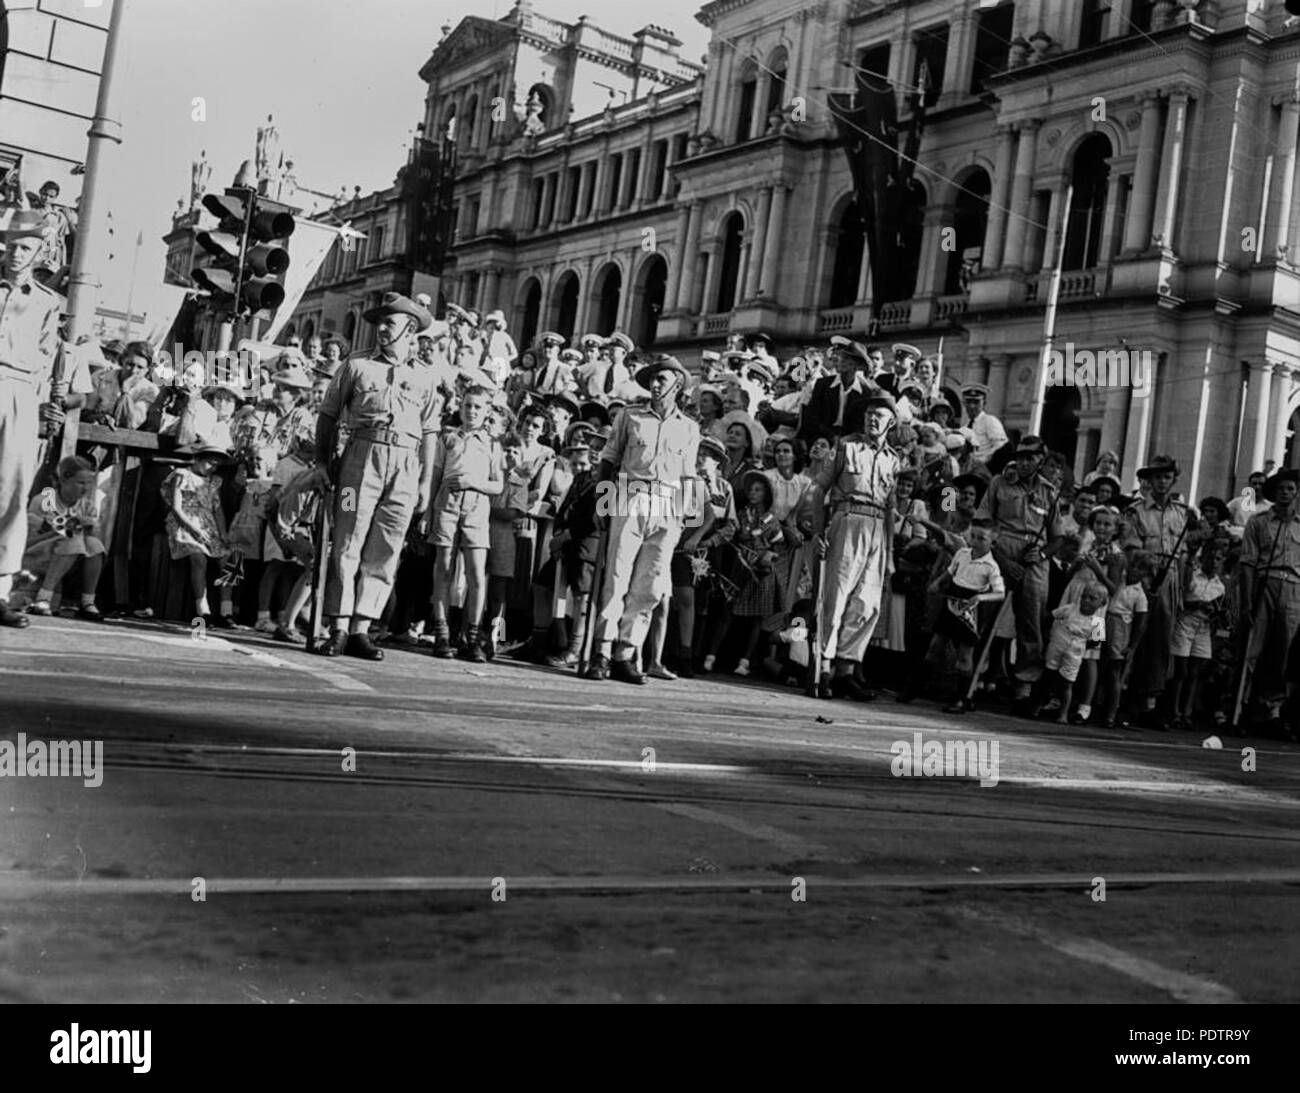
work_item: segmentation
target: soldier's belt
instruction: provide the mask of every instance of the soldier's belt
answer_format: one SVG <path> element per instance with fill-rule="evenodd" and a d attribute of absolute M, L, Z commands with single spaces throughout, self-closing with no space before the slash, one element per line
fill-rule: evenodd
<path fill-rule="evenodd" d="M 886 510 L 884 506 L 878 503 L 869 501 L 841 501 L 835 505 L 835 514 L 844 513 L 850 515 L 875 516 L 883 516 Z"/>
<path fill-rule="evenodd" d="M 0 377 L 7 379 L 14 379 L 24 382 L 33 387 L 39 387 L 39 378 L 37 373 L 6 362 L 0 361 Z"/>
<path fill-rule="evenodd" d="M 635 480 L 629 479 L 626 485 L 627 496 L 634 496 L 640 494 L 647 494 L 671 499 L 676 496 L 677 487 L 671 484 L 650 480 Z"/>
<path fill-rule="evenodd" d="M 403 448 L 415 449 L 419 444 L 419 438 L 408 434 L 389 429 L 376 427 L 364 427 L 353 430 L 350 439 L 356 439 Z"/>

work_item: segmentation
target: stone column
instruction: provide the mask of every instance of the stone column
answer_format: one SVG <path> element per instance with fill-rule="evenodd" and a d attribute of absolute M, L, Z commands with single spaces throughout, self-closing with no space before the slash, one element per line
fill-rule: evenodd
<path fill-rule="evenodd" d="M 981 258 L 981 270 L 996 270 L 1002 267 L 1003 246 L 1007 223 L 1007 207 L 1010 200 L 1016 134 L 1010 126 L 1002 125 L 998 127 L 998 143 L 990 206 Z"/>
<path fill-rule="evenodd" d="M 988 359 L 988 372 L 986 383 L 990 390 L 986 400 L 986 407 L 990 413 L 1004 420 L 1009 399 L 1008 394 L 1010 374 L 1014 359 L 1012 354 L 999 354 Z"/>
<path fill-rule="evenodd" d="M 1110 18 L 1107 28 L 1105 38 L 1121 37 L 1128 33 L 1130 26 L 1132 0 L 1112 0 Z"/>
<path fill-rule="evenodd" d="M 1290 415 L 1290 402 L 1292 369 L 1288 364 L 1278 363 L 1272 366 L 1273 379 L 1266 449 L 1264 456 L 1265 460 L 1272 459 L 1281 468 L 1285 451 L 1286 430 Z"/>
<path fill-rule="evenodd" d="M 1023 268 L 1024 264 L 1028 222 L 1032 211 L 1031 206 L 1035 165 L 1037 133 L 1041 123 L 1037 118 L 1020 123 L 1015 169 L 1008 215 L 1009 219 L 1003 262 L 1004 267 Z"/>
<path fill-rule="evenodd" d="M 976 21 L 973 12 L 968 8 L 955 14 L 950 24 L 948 46 L 942 85 L 942 97 L 949 102 L 967 96 L 972 74 L 976 31 Z"/>
<path fill-rule="evenodd" d="M 1060 239 L 1062 209 L 1068 184 L 1067 179 L 1059 178 L 1052 182 L 1050 189 L 1050 198 L 1041 268 L 1045 272 L 1052 271 L 1055 267 Z M 1022 265 L 1028 271 L 1031 257 L 1028 249 L 1033 241 L 1026 232 L 1026 251 Z"/>
<path fill-rule="evenodd" d="M 1300 97 L 1293 91 L 1282 98 L 1281 117 L 1274 168 L 1274 185 L 1278 193 L 1278 212 L 1271 245 L 1260 249 L 1265 260 L 1277 257 L 1294 262 L 1290 244 L 1295 211 L 1293 207 L 1297 143 L 1297 130 L 1300 125 Z"/>
<path fill-rule="evenodd" d="M 500 267 L 489 267 L 483 279 L 482 298 L 480 312 L 485 313 L 501 306 L 499 299 L 501 271 Z"/>
<path fill-rule="evenodd" d="M 624 152 L 623 161 L 623 174 L 621 180 L 621 195 L 617 207 L 620 211 L 630 209 L 634 203 L 636 190 L 636 178 L 633 169 L 633 149 L 628 149 Z M 638 170 L 643 166 L 638 164 Z"/>
<path fill-rule="evenodd" d="M 664 312 L 676 309 L 680 286 L 690 214 L 689 206 L 681 205 L 678 209 L 678 214 L 674 239 L 678 254 L 677 261 L 669 263 L 668 278 L 665 289 L 664 304 Z"/>
<path fill-rule="evenodd" d="M 1129 387 L 1129 409 L 1124 438 L 1121 448 L 1122 470 L 1121 485 L 1130 492 L 1137 487 L 1136 470 L 1145 464 L 1151 435 L 1155 394 L 1159 378 L 1160 361 L 1159 355 L 1153 352 L 1150 367 L 1150 376 L 1144 388 Z"/>
<path fill-rule="evenodd" d="M 1268 361 L 1256 361 L 1247 363 L 1247 380 L 1246 405 L 1242 423 L 1243 429 L 1238 448 L 1235 487 L 1239 491 L 1247 482 L 1252 471 L 1262 469 L 1266 450 L 1272 378 L 1272 368 Z"/>
<path fill-rule="evenodd" d="M 772 188 L 770 208 L 759 289 L 767 298 L 775 298 L 782 251 L 784 217 L 787 195 L 787 189 L 783 183 Z"/>
<path fill-rule="evenodd" d="M 732 302 L 732 309 L 738 308 L 743 300 L 747 298 L 746 287 L 748 285 L 751 268 L 757 264 L 754 251 L 755 229 L 750 227 L 743 235 L 741 255 L 737 278 L 735 298 Z"/>
<path fill-rule="evenodd" d="M 1160 126 L 1160 104 L 1158 92 L 1147 92 L 1142 99 L 1142 113 L 1139 134 L 1139 144 L 1134 175 L 1132 199 L 1125 233 L 1124 250 L 1126 255 L 1137 255 L 1151 246 L 1152 226 L 1151 219 L 1155 201 L 1158 170 L 1158 153 Z"/>
<path fill-rule="evenodd" d="M 754 225 L 752 248 L 743 286 L 742 299 L 751 300 L 757 296 L 760 285 L 760 278 L 765 262 L 765 249 L 767 242 L 768 225 L 772 203 L 772 189 L 765 186 L 760 195 L 759 206 Z"/>
<path fill-rule="evenodd" d="M 682 247 L 679 291 L 676 302 L 677 309 L 683 311 L 690 310 L 694 294 L 696 270 L 698 260 L 700 223 L 702 211 L 701 204 L 697 201 L 690 203 L 687 226 Z"/>
<path fill-rule="evenodd" d="M 1109 176 L 1101 237 L 1099 243 L 1097 266 L 1105 266 L 1110 264 L 1112 256 L 1115 252 L 1115 233 L 1121 187 L 1125 176 L 1118 173 L 1112 167 Z"/>
<path fill-rule="evenodd" d="M 594 179 L 591 212 L 591 218 L 597 218 L 604 213 L 611 155 L 606 147 L 597 160 L 596 174 Z"/>
<path fill-rule="evenodd" d="M 1190 88 L 1180 84 L 1170 94 L 1170 98 L 1161 159 L 1161 182 L 1157 203 L 1153 235 L 1165 250 L 1173 249 L 1179 198 L 1186 125 Z"/>

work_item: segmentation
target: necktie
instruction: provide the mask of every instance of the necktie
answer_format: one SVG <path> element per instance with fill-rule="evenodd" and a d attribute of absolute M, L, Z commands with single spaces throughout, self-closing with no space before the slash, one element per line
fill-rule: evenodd
<path fill-rule="evenodd" d="M 604 393 L 608 395 L 613 392 L 615 384 L 615 366 L 611 363 L 606 371 L 604 383 Z"/>

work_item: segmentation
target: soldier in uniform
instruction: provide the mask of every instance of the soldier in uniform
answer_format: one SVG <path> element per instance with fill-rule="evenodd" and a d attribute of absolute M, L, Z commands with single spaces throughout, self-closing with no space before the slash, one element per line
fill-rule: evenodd
<path fill-rule="evenodd" d="M 1029 701 L 1034 683 L 1042 676 L 1045 650 L 1042 632 L 1048 594 L 1049 567 L 1046 548 L 1057 529 L 1052 524 L 1057 492 L 1041 472 L 1046 458 L 1046 446 L 1039 436 L 1026 436 L 1017 447 L 1013 464 L 993 478 L 976 512 L 976 519 L 991 519 L 994 535 L 993 553 L 1012 598 L 1017 644 L 1014 699 L 1024 708 Z"/>
<path fill-rule="evenodd" d="M 1125 549 L 1147 552 L 1154 556 L 1156 569 L 1148 595 L 1149 611 L 1145 635 L 1135 651 L 1130 685 L 1135 696 L 1142 695 L 1146 701 L 1137 710 L 1152 715 L 1171 672 L 1171 647 L 1176 619 L 1181 608 L 1185 566 L 1189 547 L 1188 538 L 1196 524 L 1196 516 L 1187 505 L 1173 496 L 1173 487 L 1180 474 L 1177 462 L 1169 456 L 1159 454 L 1149 465 L 1138 469 L 1137 476 L 1147 487 L 1124 511 L 1120 542 Z"/>
<path fill-rule="evenodd" d="M 1250 611 L 1259 597 L 1249 635 L 1246 664 L 1257 665 L 1252 675 L 1255 693 L 1266 710 L 1269 725 L 1281 728 L 1281 709 L 1286 696 L 1288 654 L 1300 629 L 1300 512 L 1297 508 L 1297 490 L 1300 485 L 1300 470 L 1286 469 L 1275 473 L 1263 486 L 1262 495 L 1272 506 L 1250 517 L 1243 536 L 1240 571 L 1243 611 Z M 1294 686 L 1300 682 L 1293 674 L 1290 682 Z"/>
<path fill-rule="evenodd" d="M 816 485 L 831 504 L 833 514 L 828 530 L 822 610 L 816 626 L 822 661 L 818 697 L 829 699 L 836 693 L 868 701 L 877 697 L 855 677 L 878 620 L 891 549 L 891 498 L 903 461 L 885 439 L 896 418 L 896 402 L 887 393 L 870 394 L 845 420 L 847 432 L 837 447 L 833 464 L 816 477 Z"/>
<path fill-rule="evenodd" d="M 693 487 L 700 436 L 698 426 L 677 407 L 677 396 L 689 378 L 685 368 L 673 356 L 657 355 L 634 376 L 637 383 L 651 392 L 650 405 L 625 408 L 600 456 L 600 483 L 605 486 L 618 479 L 614 505 L 608 505 L 608 494 L 598 496 L 597 520 L 608 520 L 608 534 L 594 657 L 586 675 L 590 679 L 614 678 L 637 685 L 648 682 L 633 660 L 645 641 L 652 612 L 671 590 L 670 560 L 682 529 L 685 490 Z"/>
<path fill-rule="evenodd" d="M 323 609 L 331 621 L 331 634 L 320 650 L 327 657 L 345 653 L 376 661 L 384 656 L 369 638 L 369 623 L 380 615 L 390 594 L 403 542 L 414 516 L 428 509 L 440 404 L 434 373 L 414 359 L 415 333 L 431 324 L 431 316 L 408 297 L 386 292 L 380 305 L 365 312 L 363 317 L 377 326 L 378 357 L 371 359 L 352 357 L 338 370 L 320 409 L 316 433 L 317 485 L 324 490 L 335 486 L 332 520 L 333 533 Z M 330 471 L 339 419 L 346 414 L 351 433 L 335 481 Z"/>
<path fill-rule="evenodd" d="M 81 406 L 93 387 L 87 368 L 73 364 L 72 373 L 56 385 L 53 374 L 59 346 L 59 318 L 64 298 L 43 286 L 33 275 L 43 244 L 44 218 L 38 211 L 16 211 L 1 236 L 6 246 L 3 269 L 0 273 L 0 625 L 18 628 L 28 625 L 28 617 L 8 607 L 14 574 L 20 570 L 28 532 L 27 505 L 39 459 L 38 421 L 53 431 L 63 422 L 63 410 Z"/>

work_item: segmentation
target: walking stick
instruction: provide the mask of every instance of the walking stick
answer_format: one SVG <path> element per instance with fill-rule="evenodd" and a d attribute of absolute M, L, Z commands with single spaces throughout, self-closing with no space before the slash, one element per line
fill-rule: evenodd
<path fill-rule="evenodd" d="M 311 571 L 311 590 L 309 620 L 310 635 L 309 648 L 315 649 L 322 619 L 324 594 L 330 549 L 330 533 L 325 504 L 326 499 L 323 495 L 318 501 L 318 509 L 313 529 L 313 534 L 317 547 L 317 555 Z"/>
<path fill-rule="evenodd" d="M 589 666 L 594 650 L 598 650 L 595 640 L 595 632 L 598 619 L 605 575 L 605 558 L 608 546 L 608 522 L 601 528 L 593 574 L 592 586 L 585 609 L 586 623 L 577 671 L 579 677 L 584 676 Z"/>
<path fill-rule="evenodd" d="M 1009 588 L 1008 593 L 1000 604 L 997 616 L 980 643 L 980 649 L 964 697 L 967 702 L 972 701 L 980 678 L 986 667 L 995 635 L 1005 619 L 1008 612 L 1012 611 L 1014 597 Z M 1022 556 L 1039 547 L 1039 539 L 1047 532 L 1064 484 L 1062 479 L 1062 485 L 1058 486 L 1048 507 L 1043 523 L 1028 546 L 1022 552 Z"/>
<path fill-rule="evenodd" d="M 816 573 L 813 617 L 809 626 L 809 656 L 810 682 L 806 690 L 808 697 L 816 697 L 820 688 L 822 652 L 824 641 L 821 626 L 824 598 L 826 568 L 825 543 L 823 537 L 818 537 L 818 549 L 821 553 Z"/>
<path fill-rule="evenodd" d="M 1266 573 L 1271 566 L 1285 530 L 1285 523 L 1280 523 L 1267 559 L 1263 569 L 1265 576 L 1261 577 L 1261 569 L 1257 560 L 1254 568 L 1255 576 L 1249 620 L 1250 630 L 1247 631 L 1246 647 L 1243 653 L 1238 683 L 1235 693 L 1231 727 L 1235 730 L 1239 725 L 1244 704 L 1253 680 L 1253 673 L 1258 654 L 1253 662 L 1249 656 L 1250 638 L 1256 624 L 1256 618 L 1261 603 L 1267 578 Z"/>

